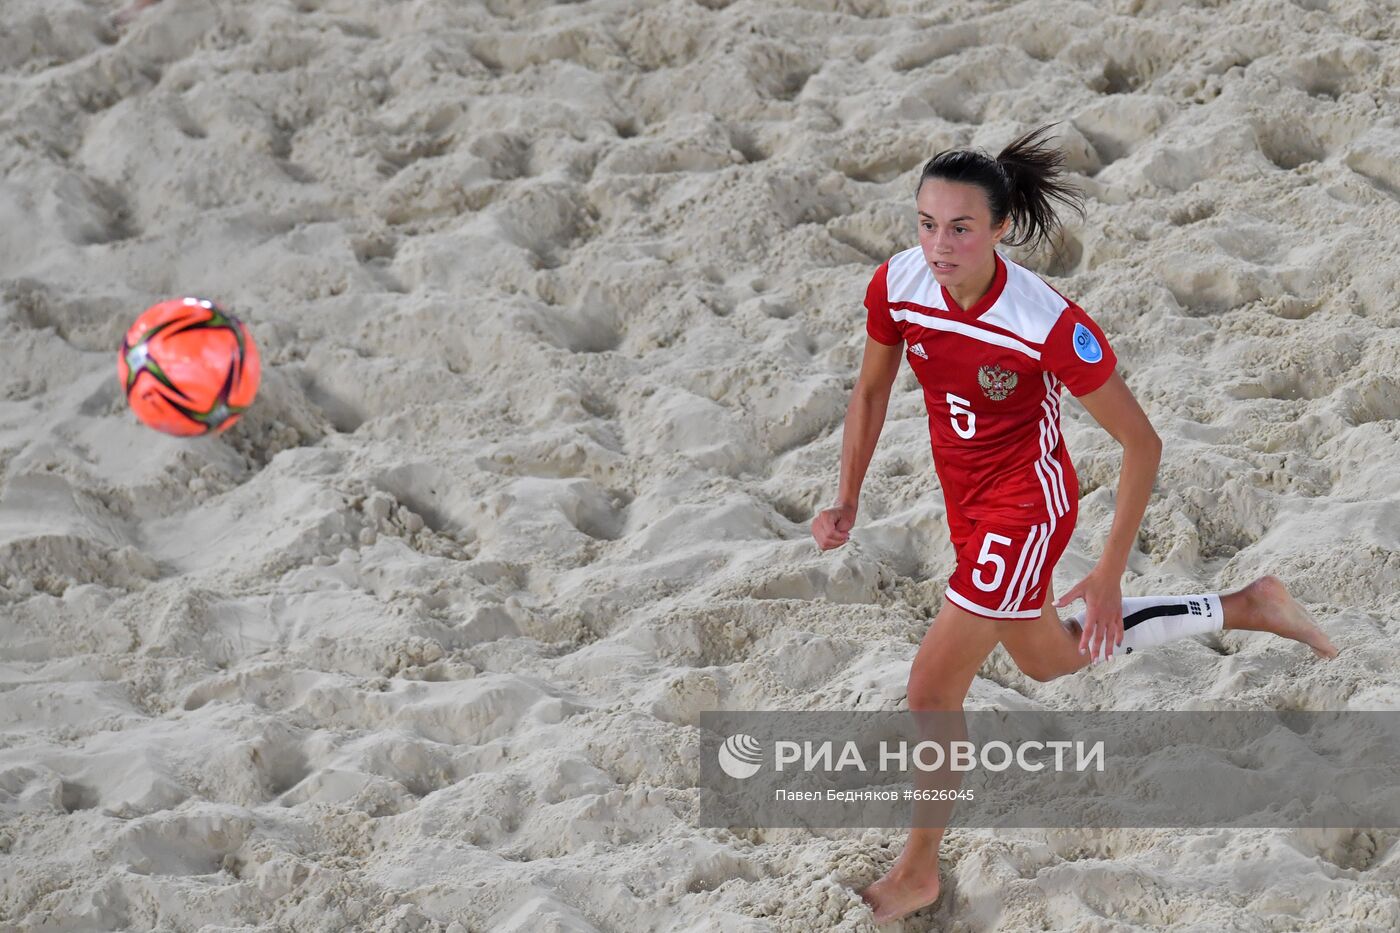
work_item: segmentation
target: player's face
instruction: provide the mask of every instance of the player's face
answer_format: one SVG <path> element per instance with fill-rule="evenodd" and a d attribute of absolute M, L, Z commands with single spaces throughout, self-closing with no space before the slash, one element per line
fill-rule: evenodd
<path fill-rule="evenodd" d="M 949 287 L 981 276 L 993 265 L 992 250 L 1009 226 L 1009 217 L 994 229 L 986 195 L 979 186 L 940 179 L 929 179 L 923 183 L 916 198 L 919 239 L 925 258 L 940 283 Z"/>

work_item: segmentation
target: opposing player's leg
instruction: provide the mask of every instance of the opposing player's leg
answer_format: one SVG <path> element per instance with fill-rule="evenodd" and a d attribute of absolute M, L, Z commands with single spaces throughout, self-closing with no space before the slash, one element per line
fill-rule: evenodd
<path fill-rule="evenodd" d="M 998 622 L 973 615 L 946 601 L 922 641 L 912 666 L 908 686 L 908 705 L 918 720 L 935 730 L 959 730 L 962 705 L 976 672 L 999 639 Z M 952 801 L 922 801 L 915 804 L 913 826 L 903 851 L 889 871 L 859 893 L 872 908 L 877 922 L 893 920 L 934 902 L 939 895 L 938 852 Z M 959 734 L 931 736 L 936 742 L 965 736 L 965 725 Z M 936 780 L 921 772 L 916 772 L 916 781 Z M 957 716 L 936 716 L 931 714 L 957 711 Z M 919 718 L 920 711 L 931 715 Z"/>

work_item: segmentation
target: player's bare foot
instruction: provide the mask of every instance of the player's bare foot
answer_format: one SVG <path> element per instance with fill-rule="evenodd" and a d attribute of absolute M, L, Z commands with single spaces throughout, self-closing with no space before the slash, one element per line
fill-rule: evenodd
<path fill-rule="evenodd" d="M 898 863 L 884 876 L 860 891 L 860 895 L 873 910 L 875 922 L 882 923 L 896 920 L 935 902 L 940 894 L 940 880 L 936 871 L 925 877 L 916 877 L 904 871 Z"/>
<path fill-rule="evenodd" d="M 1258 578 L 1241 592 L 1247 599 L 1250 610 L 1248 623 L 1240 626 L 1229 625 L 1225 627 L 1267 631 L 1306 644 L 1322 659 L 1335 658 L 1339 651 L 1277 577 L 1271 575 Z"/>

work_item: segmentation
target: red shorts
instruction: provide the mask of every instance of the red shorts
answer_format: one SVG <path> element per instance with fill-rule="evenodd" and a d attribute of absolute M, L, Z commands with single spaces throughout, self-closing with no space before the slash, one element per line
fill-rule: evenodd
<path fill-rule="evenodd" d="M 950 511 L 948 517 L 958 561 L 945 594 L 949 601 L 973 615 L 996 620 L 1039 618 L 1051 582 L 1053 570 L 1066 547 L 1074 529 L 1077 510 L 1072 503 L 1069 514 L 1029 526 L 994 522 L 971 522 Z"/>

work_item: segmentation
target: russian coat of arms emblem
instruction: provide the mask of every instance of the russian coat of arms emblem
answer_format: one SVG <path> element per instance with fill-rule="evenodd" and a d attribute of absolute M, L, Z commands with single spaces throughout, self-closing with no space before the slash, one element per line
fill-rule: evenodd
<path fill-rule="evenodd" d="M 1006 399 L 1015 388 L 1018 382 L 1017 374 L 994 364 L 981 366 L 978 372 L 978 381 L 986 396 L 991 400 L 998 401 Z"/>

